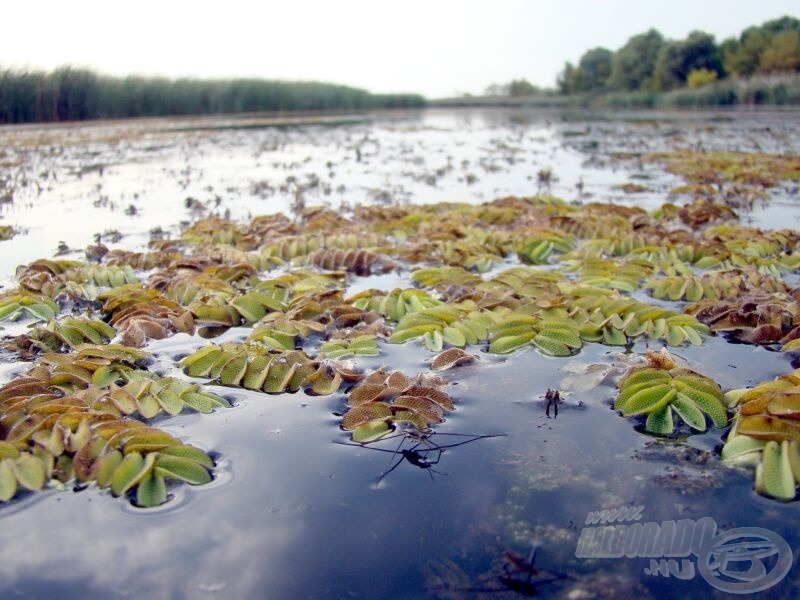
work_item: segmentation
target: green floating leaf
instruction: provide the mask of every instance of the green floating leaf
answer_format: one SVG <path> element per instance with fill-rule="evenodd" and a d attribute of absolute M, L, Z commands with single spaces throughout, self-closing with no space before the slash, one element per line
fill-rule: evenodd
<path fill-rule="evenodd" d="M 668 360 L 666 364 L 670 370 L 657 368 L 653 366 L 634 369 L 622 380 L 619 394 L 614 403 L 614 408 L 621 411 L 624 416 L 648 415 L 646 427 L 647 431 L 664 435 L 670 434 L 674 425 L 673 412 L 690 427 L 698 431 L 706 431 L 706 415 L 710 416 L 715 426 L 724 427 L 728 420 L 721 389 L 711 380 L 688 370 L 674 367 L 674 361 Z M 661 365 L 664 361 L 664 357 L 650 358 L 650 365 Z"/>
<path fill-rule="evenodd" d="M 663 406 L 649 413 L 646 422 L 646 430 L 661 435 L 671 435 L 674 429 L 671 406 L 665 403 Z"/>
<path fill-rule="evenodd" d="M 677 396 L 677 391 L 668 384 L 655 384 L 657 385 L 647 387 L 639 391 L 628 399 L 623 409 L 623 415 L 627 417 L 643 414 L 655 411 L 663 407 Z"/>
<path fill-rule="evenodd" d="M 375 441 L 385 436 L 393 431 L 391 426 L 387 423 L 385 419 L 375 419 L 362 424 L 355 428 L 352 433 L 352 438 L 355 443 L 367 443 Z"/>
<path fill-rule="evenodd" d="M 766 444 L 766 440 L 760 440 L 744 435 L 738 435 L 730 437 L 723 447 L 721 452 L 721 456 L 724 461 L 738 462 L 745 457 L 755 455 L 760 460 L 761 452 Z"/>
<path fill-rule="evenodd" d="M 13 498 L 17 490 L 17 480 L 10 466 L 10 460 L 2 460 L 0 463 L 0 501 L 6 502 Z"/>
<path fill-rule="evenodd" d="M 677 398 L 674 399 L 671 406 L 681 419 L 694 429 L 698 431 L 706 431 L 706 420 L 704 414 L 691 399 L 681 394 L 677 394 Z"/>
<path fill-rule="evenodd" d="M 671 379 L 670 375 L 666 370 L 647 367 L 645 368 L 637 369 L 633 371 L 626 377 L 622 383 L 624 387 L 635 385 L 642 383 L 648 383 L 656 381 L 667 381 Z"/>
<path fill-rule="evenodd" d="M 104 488 L 111 486 L 113 477 L 123 460 L 123 454 L 118 450 L 113 450 L 100 458 L 97 463 L 95 476 L 99 487 Z"/>
<path fill-rule="evenodd" d="M 10 467 L 18 483 L 27 489 L 33 491 L 38 491 L 44 486 L 46 475 L 44 465 L 39 459 L 28 453 L 24 453 L 15 459 L 7 459 Z"/>
<path fill-rule="evenodd" d="M 199 485 L 207 483 L 211 481 L 211 476 L 206 468 L 193 460 L 187 457 L 163 455 L 159 453 L 155 461 L 155 472 L 166 478 L 184 481 L 193 485 Z"/>
<path fill-rule="evenodd" d="M 155 459 L 155 454 L 148 454 L 146 460 L 142 455 L 137 452 L 133 452 L 126 455 L 120 464 L 114 472 L 111 481 L 111 487 L 112 493 L 116 496 L 123 495 L 137 484 L 148 474 L 154 463 Z"/>
<path fill-rule="evenodd" d="M 216 405 L 212 399 L 208 395 L 194 392 L 186 392 L 181 398 L 185 405 L 200 413 L 208 414 L 212 412 Z"/>
<path fill-rule="evenodd" d="M 721 428 L 726 426 L 728 421 L 727 412 L 723 403 L 714 396 L 699 388 L 691 385 L 684 385 L 683 382 L 675 382 L 674 384 L 684 398 L 692 401 L 698 408 L 711 417 L 713 423 L 715 427 Z"/>
<path fill-rule="evenodd" d="M 167 492 L 164 477 L 157 473 L 148 473 L 139 484 L 136 497 L 138 505 L 145 508 L 161 505 L 167 501 Z"/>
<path fill-rule="evenodd" d="M 210 470 L 215 466 L 212 460 L 205 452 L 195 447 L 186 445 L 176 445 L 159 450 L 159 454 L 162 458 L 166 456 L 173 456 L 190 460 Z"/>
<path fill-rule="evenodd" d="M 795 498 L 795 479 L 791 469 L 788 452 L 788 441 L 784 441 L 780 444 L 774 441 L 770 441 L 765 445 L 762 456 L 761 470 L 761 479 L 763 486 L 759 491 L 780 500 L 789 501 Z"/>
<path fill-rule="evenodd" d="M 561 341 L 543 333 L 538 333 L 532 340 L 533 345 L 543 353 L 552 356 L 561 357 L 570 356 L 572 352 L 569 346 Z"/>
<path fill-rule="evenodd" d="M 534 336 L 533 332 L 521 335 L 500 337 L 494 339 L 489 346 L 489 353 L 504 354 L 509 353 L 521 348 L 529 345 Z"/>
<path fill-rule="evenodd" d="M 183 359 L 182 364 L 188 375 L 195 377 L 205 377 L 209 371 L 222 354 L 222 350 L 216 346 L 207 346 L 199 350 L 193 354 Z"/>

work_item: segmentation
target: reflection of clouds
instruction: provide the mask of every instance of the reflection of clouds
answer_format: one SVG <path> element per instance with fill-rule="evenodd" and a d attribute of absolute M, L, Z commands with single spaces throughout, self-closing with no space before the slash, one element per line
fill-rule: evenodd
<path fill-rule="evenodd" d="M 82 589 L 119 590 L 120 595 L 159 598 L 187 597 L 221 588 L 230 597 L 252 597 L 254 591 L 290 585 L 291 569 L 279 566 L 286 547 L 300 536 L 304 527 L 302 511 L 293 510 L 291 496 L 313 496 L 313 492 L 302 487 L 303 479 L 293 478 L 302 486 L 290 491 L 290 499 L 282 498 L 278 482 L 293 481 L 286 471 L 289 461 L 254 460 L 253 448 L 264 442 L 263 425 L 268 422 L 242 410 L 225 418 L 235 422 L 238 440 L 225 454 L 225 464 L 233 463 L 234 476 L 226 483 L 196 488 L 181 486 L 174 489 L 180 499 L 152 511 L 136 510 L 105 491 L 90 489 L 81 493 L 44 492 L 37 500 L 23 500 L 29 506 L 10 515 L 0 509 L 0 524 L 5 542 L 0 548 L 0 589 L 32 581 L 71 582 Z M 194 429 L 203 431 L 208 425 L 192 417 L 178 435 L 195 442 Z M 291 510 L 269 510 L 276 507 L 289 506 Z M 260 448 L 276 455 L 274 448 Z M 204 419 L 218 419 L 223 415 L 213 415 Z M 213 447 L 205 439 L 198 443 Z"/>
<path fill-rule="evenodd" d="M 205 501 L 199 497 L 178 511 L 154 515 L 135 515 L 121 510 L 121 500 L 114 500 L 104 493 L 88 491 L 81 494 L 55 494 L 9 519 L 2 519 L 3 544 L 0 548 L 0 588 L 9 589 L 26 580 L 52 581 L 55 588 L 62 582 L 73 582 L 69 587 L 103 590 L 104 595 L 117 590 L 121 595 L 149 598 L 193 597 L 199 591 L 223 587 L 226 597 L 252 597 L 255 590 L 286 586 L 288 570 L 271 568 L 281 562 L 280 555 L 303 528 L 302 518 L 257 514 L 252 509 L 250 496 L 243 494 L 244 506 L 233 503 L 235 497 L 222 493 Z"/>
<path fill-rule="evenodd" d="M 222 477 L 209 486 L 174 488 L 178 498 L 160 509 L 142 511 L 93 488 L 77 494 L 48 492 L 26 499 L 22 510 L 0 511 L 0 525 L 5 543 L 0 548 L 0 591 L 20 587 L 25 597 L 40 589 L 60 590 L 64 597 L 141 597 L 151 599 L 213 596 L 231 598 L 365 595 L 417 589 L 406 580 L 431 558 L 470 544 L 471 527 L 497 500 L 499 490 L 493 485 L 473 486 L 471 460 L 489 466 L 485 448 L 472 453 L 467 446 L 446 455 L 443 464 L 451 476 L 440 476 L 432 483 L 424 471 L 406 464 L 393 473 L 385 490 L 372 490 L 369 485 L 385 466 L 385 454 L 330 444 L 340 435 L 329 412 L 336 400 L 289 395 L 268 397 L 249 393 L 239 408 L 196 418 L 192 416 L 169 421 L 172 430 L 186 440 L 222 453 Z M 280 436 L 269 432 L 276 428 L 284 430 Z"/>

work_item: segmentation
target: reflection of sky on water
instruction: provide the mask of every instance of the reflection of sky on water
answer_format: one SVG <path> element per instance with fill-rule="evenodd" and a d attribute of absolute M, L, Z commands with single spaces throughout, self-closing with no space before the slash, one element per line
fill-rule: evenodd
<path fill-rule="evenodd" d="M 307 204 L 352 205 L 386 200 L 406 202 L 485 201 L 510 194 L 531 195 L 544 190 L 571 201 L 579 198 L 578 184 L 582 182 L 584 198 L 655 207 L 679 180 L 664 174 L 654 165 L 608 161 L 610 152 L 655 152 L 669 143 L 684 146 L 753 146 L 755 132 L 765 150 L 789 152 L 794 138 L 789 134 L 779 143 L 764 133 L 766 124 L 777 133 L 793 126 L 782 115 L 715 122 L 714 135 L 704 130 L 703 116 L 682 116 L 675 125 L 669 118 L 653 126 L 653 116 L 620 120 L 606 114 L 594 121 L 574 121 L 554 111 L 463 111 L 430 110 L 422 113 L 402 113 L 333 127 L 317 125 L 301 127 L 182 132 L 157 131 L 128 138 L 125 131 L 148 127 L 147 120 L 141 124 L 86 125 L 84 129 L 49 127 L 71 141 L 79 134 L 99 140 L 88 145 L 40 146 L 34 151 L 18 150 L 19 138 L 35 135 L 36 127 L 0 129 L 0 139 L 7 144 L 7 164 L 3 177 L 13 182 L 14 203 L 2 205 L 3 221 L 27 231 L 14 239 L 13 251 L 0 255 L 0 276 L 10 275 L 17 264 L 55 253 L 58 240 L 80 251 L 98 234 L 118 230 L 125 236 L 111 247 L 138 248 L 146 243 L 151 229 L 159 227 L 175 236 L 180 223 L 193 218 L 184 202 L 190 197 L 236 218 L 287 210 L 300 186 Z M 653 192 L 627 196 L 614 186 L 633 180 L 644 182 Z M 785 209 L 767 208 L 764 221 L 769 226 L 782 226 Z M 537 172 L 549 168 L 555 177 L 548 191 L 537 185 Z M 670 130 L 683 126 L 678 142 Z"/>
<path fill-rule="evenodd" d="M 775 516 L 761 515 L 763 500 L 750 494 L 750 477 L 709 464 L 713 482 L 698 495 L 682 479 L 656 485 L 653 478 L 676 466 L 668 446 L 663 455 L 646 445 L 653 439 L 634 432 L 633 424 L 608 409 L 614 388 L 605 385 L 567 397 L 557 420 L 545 418 L 541 394 L 562 379 L 565 365 L 527 350 L 511 361 L 486 356 L 480 363 L 446 375 L 458 383 L 450 389 L 459 407 L 437 431 L 469 433 L 507 433 L 506 437 L 482 440 L 445 452 L 432 481 L 424 470 L 403 463 L 376 490 L 374 480 L 387 466 L 388 454 L 331 443 L 345 440 L 332 413 L 342 409 L 342 396 L 316 398 L 304 395 L 266 396 L 240 390 L 222 390 L 237 400 L 237 407 L 209 415 L 184 415 L 161 423 L 169 432 L 222 456 L 216 482 L 199 488 L 176 487 L 175 499 L 160 509 L 140 511 L 93 488 L 77 493 L 47 492 L 0 509 L 4 545 L 0 546 L 0 589 L 30 597 L 50 597 L 56 588 L 64 599 L 92 596 L 165 598 L 186 597 L 420 597 L 426 588 L 421 572 L 430 561 L 452 560 L 477 573 L 488 571 L 505 548 L 523 553 L 535 535 L 541 544 L 544 567 L 569 570 L 586 577 L 605 566 L 574 559 L 575 544 L 586 512 L 616 505 L 645 504 L 647 520 L 713 516 L 721 526 L 756 525 Z M 380 358 L 412 370 L 420 355 L 401 346 Z M 738 345 L 731 354 L 721 342 L 713 350 L 744 366 L 753 348 Z M 609 349 L 592 345 L 573 360 L 591 363 L 606 356 Z M 614 566 L 615 571 L 638 580 L 643 565 L 631 560 Z M 781 370 L 784 356 L 766 352 L 759 368 Z M 745 367 L 729 376 L 730 385 L 743 385 L 751 375 Z M 697 368 L 708 368 L 711 356 L 697 353 Z M 707 468 L 677 463 L 694 477 Z M 700 593 L 706 584 L 699 580 L 682 589 Z M 787 528 L 797 517 L 788 512 Z M 396 441 L 386 441 L 382 447 L 393 448 Z M 440 435 L 439 445 L 453 441 Z M 177 343 L 161 349 L 176 351 Z"/>
<path fill-rule="evenodd" d="M 386 567 L 396 552 L 401 565 L 416 554 L 416 545 L 427 536 L 445 538 L 449 514 L 467 523 L 496 501 L 497 485 L 487 485 L 477 494 L 463 494 L 461 477 L 430 482 L 424 473 L 398 471 L 384 489 L 372 490 L 369 485 L 385 464 L 385 455 L 329 443 L 340 436 L 330 408 L 338 402 L 301 396 L 265 397 L 249 396 L 245 406 L 208 417 L 177 419 L 188 423 L 169 430 L 224 455 L 222 482 L 195 489 L 177 488 L 178 499 L 160 510 L 141 512 L 92 489 L 76 494 L 48 493 L 3 520 L 3 539 L 14 541 L 0 546 L 0 587 L 8 590 L 19 584 L 27 591 L 34 580 L 58 582 L 59 589 L 75 589 L 75 598 L 91 588 L 130 597 L 176 597 L 217 590 L 225 597 L 292 597 L 331 590 L 334 597 L 359 582 L 352 580 L 356 572 L 379 573 L 383 582 L 372 582 L 375 590 L 398 584 L 402 574 Z"/>

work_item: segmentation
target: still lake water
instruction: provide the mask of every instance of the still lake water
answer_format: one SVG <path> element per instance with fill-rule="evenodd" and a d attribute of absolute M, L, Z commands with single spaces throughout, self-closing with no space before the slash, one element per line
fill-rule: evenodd
<path fill-rule="evenodd" d="M 629 357 L 592 343 L 571 359 L 547 358 L 529 349 L 501 359 L 484 353 L 478 363 L 444 373 L 458 406 L 430 439 L 437 446 L 458 444 L 462 434 L 496 436 L 445 449 L 431 470 L 405 461 L 378 482 L 393 460 L 393 454 L 344 444 L 350 437 L 337 427 L 345 396 L 265 395 L 210 386 L 236 403 L 234 408 L 209 415 L 185 414 L 155 421 L 159 427 L 214 454 L 217 460 L 216 478 L 209 486 L 176 486 L 172 500 L 160 508 L 143 510 L 94 487 L 78 490 L 49 489 L 0 506 L 0 598 L 65 598 L 498 598 L 518 596 L 528 575 L 510 566 L 506 553 L 526 558 L 535 545 L 537 580 L 564 574 L 565 578 L 538 586 L 539 596 L 573 598 L 725 598 L 698 576 L 688 581 L 645 575 L 649 559 L 578 559 L 574 553 L 587 512 L 642 504 L 644 521 L 714 518 L 721 530 L 745 526 L 770 528 L 798 548 L 800 516 L 797 503 L 782 504 L 754 495 L 751 474 L 722 467 L 716 452 L 724 436 L 718 431 L 671 441 L 645 435 L 609 407 L 616 393 L 612 381 L 567 395 L 556 419 L 545 415 L 544 393 L 597 362 L 623 370 Z M 555 112 L 485 110 L 397 113 L 331 123 L 291 123 L 276 127 L 245 127 L 237 120 L 170 120 L 0 129 L 0 222 L 24 231 L 0 246 L 0 276 L 9 288 L 16 265 L 57 254 L 80 259 L 84 247 L 100 238 L 111 248 L 142 249 L 153 236 L 178 236 L 182 224 L 215 212 L 237 219 L 289 210 L 296 201 L 345 209 L 368 203 L 482 202 L 509 195 L 553 194 L 569 201 L 609 201 L 655 209 L 682 180 L 630 156 L 676 147 L 800 153 L 800 115 L 794 112 L 567 114 Z M 717 380 L 726 389 L 748 386 L 791 370 L 790 356 L 713 337 L 701 347 L 677 351 L 695 369 Z M 742 219 L 762 227 L 797 227 L 800 209 L 796 183 L 771 190 L 769 201 Z M 181 334 L 148 345 L 160 372 L 182 377 L 176 361 L 207 341 Z M 414 343 L 403 346 L 381 345 L 381 356 L 356 361 L 362 367 L 386 366 L 412 375 L 428 368 Z M 410 285 L 406 272 L 374 278 L 352 278 L 347 291 Z M 766 593 L 775 598 L 796 598 L 800 568 Z M 632 181 L 646 185 L 648 192 L 627 195 L 616 186 Z M 3 381 L 26 369 L 25 363 L 2 364 Z M 375 447 L 393 451 L 399 440 L 386 440 Z M 552 172 L 550 185 L 540 182 L 539 171 Z M 231 330 L 226 339 L 246 336 L 247 330 Z"/>

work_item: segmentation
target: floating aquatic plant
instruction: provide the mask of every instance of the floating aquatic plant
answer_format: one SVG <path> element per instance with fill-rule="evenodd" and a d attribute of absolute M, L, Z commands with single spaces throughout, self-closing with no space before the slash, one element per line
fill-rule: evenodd
<path fill-rule="evenodd" d="M 446 370 L 455 367 L 472 363 L 477 360 L 477 356 L 466 353 L 463 349 L 458 348 L 449 348 L 436 355 L 430 362 L 432 370 Z"/>
<path fill-rule="evenodd" d="M 370 290 L 360 293 L 348 298 L 348 302 L 354 306 L 363 310 L 372 310 L 394 321 L 399 321 L 406 315 L 440 305 L 442 303 L 423 291 L 414 289 L 395 289 L 388 293 Z"/>
<path fill-rule="evenodd" d="M 118 347 L 85 347 L 76 355 L 45 355 L 50 359 L 0 388 L 0 431 L 4 432 L 0 445 L 0 500 L 9 501 L 20 488 L 37 491 L 53 478 L 64 483 L 74 480 L 84 484 L 94 482 L 101 488 L 110 487 L 115 496 L 137 488 L 137 503 L 143 506 L 154 506 L 167 500 L 166 481 L 175 479 L 198 485 L 210 481 L 214 462 L 201 450 L 184 444 L 170 434 L 127 416 L 135 413 L 144 419 L 154 416 L 161 410 L 176 415 L 185 405 L 204 410 L 206 402 L 218 406 L 229 406 L 225 400 L 190 384 L 134 370 L 131 365 L 145 357 L 142 352 Z M 54 356 L 65 357 L 54 362 Z M 128 382 L 118 386 L 123 378 Z"/>
<path fill-rule="evenodd" d="M 59 310 L 59 306 L 47 297 L 22 291 L 11 291 L 0 295 L 0 319 L 8 319 L 12 321 L 27 317 L 43 321 L 49 321 L 55 317 Z"/>
<path fill-rule="evenodd" d="M 0 225 L 0 241 L 8 240 L 14 237 L 18 232 L 16 229 L 11 226 L 7 225 Z"/>
<path fill-rule="evenodd" d="M 654 271 L 654 267 L 649 261 L 642 259 L 632 259 L 620 262 L 604 259 L 588 257 L 565 261 L 566 270 L 580 272 L 579 282 L 584 285 L 618 290 L 626 292 L 633 292 L 640 288 L 643 280 Z"/>
<path fill-rule="evenodd" d="M 270 350 L 260 346 L 233 344 L 223 344 L 222 346 L 212 345 L 206 346 L 181 361 L 187 375 L 217 380 L 221 385 L 236 386 L 272 394 L 292 392 L 305 389 L 319 395 L 328 395 L 337 391 L 343 380 L 342 375 L 335 365 L 309 358 L 303 351 L 295 350 L 288 351 Z"/>
<path fill-rule="evenodd" d="M 42 356 L 9 399 L 2 399 L 1 439 L 17 450 L 0 446 L 0 497 L 21 489 L 40 489 L 49 479 L 96 481 L 120 493 L 135 492 L 143 506 L 163 501 L 169 479 L 205 482 L 213 465 L 200 450 L 171 450 L 187 447 L 142 423 L 149 418 L 191 410 L 206 412 L 227 406 L 227 401 L 186 380 L 146 372 L 149 355 L 135 348 L 179 332 L 193 333 L 198 325 L 209 337 L 222 328 L 250 327 L 246 342 L 204 346 L 180 362 L 187 376 L 269 393 L 331 394 L 352 383 L 342 424 L 359 443 L 378 438 L 399 427 L 430 428 L 454 408 L 440 381 L 427 375 L 411 379 L 397 372 L 358 373 L 341 360 L 379 354 L 379 340 L 397 344 L 416 339 L 436 355 L 429 364 L 436 371 L 474 362 L 469 345 L 503 355 L 530 346 L 549 356 L 571 356 L 589 342 L 624 347 L 639 339 L 660 340 L 671 346 L 700 345 L 710 329 L 752 343 L 781 343 L 785 352 L 800 349 L 797 301 L 786 276 L 800 269 L 800 235 L 790 231 L 767 232 L 727 222 L 735 215 L 717 185 L 757 179 L 733 174 L 705 186 L 702 199 L 683 206 L 666 204 L 650 214 L 640 208 L 598 203 L 575 206 L 550 197 L 504 198 L 485 204 L 445 203 L 417 206 L 361 206 L 341 214 L 326 208 L 301 208 L 294 220 L 282 215 L 261 216 L 240 224 L 218 217 L 199 220 L 175 239 L 154 240 L 146 253 L 111 250 L 99 244 L 87 250 L 87 261 L 41 259 L 18 269 L 19 289 L 0 295 L 0 317 L 43 320 L 17 341 L 17 350 Z M 673 367 L 637 371 L 624 381 L 618 404 L 625 415 L 647 415 L 647 429 L 669 435 L 679 418 L 697 431 L 726 422 L 718 387 L 708 379 Z M 415 289 L 364 290 L 347 298 L 344 290 L 353 277 L 394 270 L 409 272 Z M 89 439 L 103 438 L 79 456 L 91 468 L 75 467 L 78 445 L 88 427 Z M 131 431 L 144 427 L 154 442 L 148 445 Z M 662 302 L 655 305 L 642 301 L 645 289 Z M 7 440 L 9 422 L 23 444 Z M 789 165 L 771 157 L 768 169 Z M 684 310 L 665 301 L 692 303 Z M 175 464 L 175 458 L 191 460 L 195 465 Z M 59 439 L 70 448 L 59 454 Z"/>
<path fill-rule="evenodd" d="M 264 244 L 254 244 L 258 250 L 246 254 L 246 260 L 260 270 L 264 270 L 303 258 L 308 262 L 308 257 L 316 252 L 332 249 L 349 250 L 376 248 L 385 242 L 383 237 L 367 234 L 356 235 L 355 233 L 337 234 L 332 233 L 327 235 L 286 236 L 281 241 Z"/>
<path fill-rule="evenodd" d="M 317 250 L 308 256 L 309 264 L 329 270 L 344 270 L 362 276 L 366 276 L 376 273 L 388 272 L 396 267 L 395 263 L 383 255 L 360 248 L 343 250 L 338 248 L 330 248 L 322 250 Z"/>
<path fill-rule="evenodd" d="M 577 290 L 577 297 L 569 306 L 570 318 L 577 323 L 582 340 L 602 342 L 609 345 L 626 345 L 629 339 L 644 335 L 650 339 L 663 339 L 669 346 L 679 346 L 687 342 L 693 345 L 702 345 L 701 335 L 708 334 L 709 328 L 694 317 L 613 294 L 604 295 L 590 289 Z"/>
<path fill-rule="evenodd" d="M 320 346 L 320 352 L 329 358 L 334 360 L 352 357 L 353 356 L 376 356 L 381 353 L 378 348 L 375 336 L 367 334 L 358 336 L 351 339 L 335 339 L 327 341 Z"/>
<path fill-rule="evenodd" d="M 705 300 L 687 307 L 687 311 L 715 331 L 724 333 L 733 339 L 754 344 L 763 344 L 784 343 L 787 350 L 791 350 L 796 346 L 790 343 L 800 335 L 800 330 L 797 326 L 797 316 L 800 309 L 796 300 L 790 295 L 783 293 L 768 293 L 754 292 L 732 300 L 724 301 Z"/>
<path fill-rule="evenodd" d="M 387 341 L 391 343 L 401 343 L 421 337 L 428 350 L 440 352 L 444 343 L 458 347 L 463 347 L 468 344 L 476 344 L 489 336 L 489 328 L 497 321 L 493 313 L 470 310 L 471 307 L 448 305 L 441 305 L 412 312 L 402 318 Z"/>
<path fill-rule="evenodd" d="M 517 244 L 516 250 L 519 257 L 522 262 L 530 264 L 546 264 L 551 256 L 555 252 L 566 253 L 573 249 L 573 241 L 569 235 L 560 234 L 555 231 L 542 231 L 532 236 L 528 236 Z"/>
<path fill-rule="evenodd" d="M 462 267 L 454 266 L 445 266 L 414 270 L 411 274 L 411 279 L 422 288 L 434 288 L 442 284 L 453 284 L 474 286 L 482 282 L 482 278 Z"/>
<path fill-rule="evenodd" d="M 746 390 L 735 390 L 728 392 L 727 397 L 732 407 L 737 409 L 734 425 L 722 450 L 722 459 L 730 465 L 755 465 L 755 488 L 757 492 L 784 501 L 794 500 L 796 493 L 796 487 L 800 480 L 800 393 L 800 369 Z"/>
<path fill-rule="evenodd" d="M 24 357 L 30 357 L 32 351 L 56 352 L 64 348 L 75 348 L 83 344 L 101 344 L 109 341 L 117 335 L 115 329 L 104 322 L 96 319 L 74 318 L 67 317 L 60 320 L 51 319 L 46 325 L 37 325 L 28 333 L 17 337 L 9 346 L 23 353 Z"/>
<path fill-rule="evenodd" d="M 288 319 L 281 313 L 273 313 L 269 321 L 256 325 L 246 340 L 258 343 L 274 350 L 292 350 L 296 349 L 297 338 L 306 339 L 314 333 L 324 333 L 325 325 L 319 322 L 302 319 L 298 320 Z"/>
<path fill-rule="evenodd" d="M 192 313 L 176 302 L 162 295 L 155 290 L 143 288 L 137 284 L 115 288 L 100 295 L 99 299 L 104 301 L 101 311 L 109 316 L 109 323 L 119 331 L 124 344 L 136 347 L 142 347 L 147 339 L 162 339 L 178 332 L 194 332 L 195 322 Z"/>
<path fill-rule="evenodd" d="M 499 320 L 489 326 L 491 334 L 489 352 L 500 354 L 508 353 L 528 345 L 532 345 L 542 353 L 553 356 L 570 356 L 582 347 L 582 342 L 577 324 L 569 318 L 557 314 L 549 315 L 545 313 L 538 315 L 511 312 L 503 315 Z"/>
<path fill-rule="evenodd" d="M 682 176 L 688 181 L 694 183 L 719 185 L 724 182 L 738 182 L 760 187 L 772 187 L 782 180 L 800 180 L 800 158 L 795 156 L 761 153 L 727 152 L 709 152 L 686 150 L 675 150 L 673 151 L 646 155 L 645 160 L 666 163 L 668 171 Z"/>
<path fill-rule="evenodd" d="M 377 371 L 370 374 L 357 386 L 350 391 L 347 397 L 348 410 L 343 415 L 341 425 L 344 430 L 351 431 L 353 441 L 362 443 L 376 440 L 390 433 L 398 426 L 410 426 L 420 430 L 426 430 L 432 425 L 440 423 L 445 413 L 454 410 L 455 406 L 449 395 L 441 391 L 442 383 L 437 380 L 422 376 L 414 378 L 410 378 L 397 371 L 387 373 Z"/>
<path fill-rule="evenodd" d="M 647 366 L 632 369 L 620 384 L 620 392 L 613 407 L 627 417 L 638 416 L 646 416 L 645 430 L 661 435 L 672 435 L 675 426 L 674 415 L 695 430 L 704 432 L 707 428 L 707 416 L 714 426 L 720 428 L 724 427 L 728 420 L 722 391 L 714 381 L 690 370 L 676 367 L 669 370 Z"/>
<path fill-rule="evenodd" d="M 41 293 L 53 298 L 66 289 L 86 291 L 85 295 L 93 297 L 93 287 L 117 287 L 137 282 L 138 278 L 134 270 L 129 266 L 124 266 L 89 264 L 81 261 L 69 260 L 53 260 L 39 259 L 27 265 L 18 267 L 16 275 L 21 287 L 27 290 Z"/>
<path fill-rule="evenodd" d="M 764 275 L 751 265 L 742 269 L 736 268 L 724 271 L 717 271 L 705 273 L 699 276 L 690 274 L 673 276 L 651 281 L 647 286 L 655 298 L 677 301 L 684 300 L 691 302 L 697 302 L 703 299 L 716 300 L 723 300 L 733 299 L 756 290 L 771 293 L 784 293 L 790 290 L 783 280 L 773 275 Z"/>

